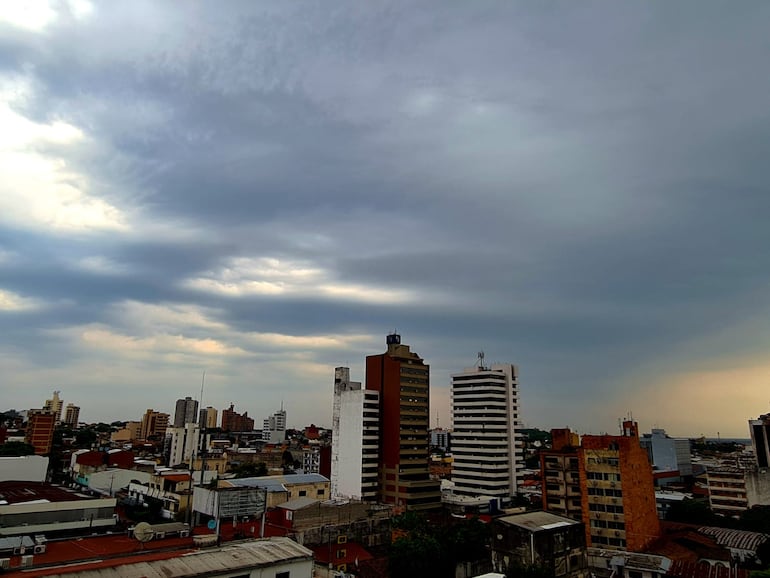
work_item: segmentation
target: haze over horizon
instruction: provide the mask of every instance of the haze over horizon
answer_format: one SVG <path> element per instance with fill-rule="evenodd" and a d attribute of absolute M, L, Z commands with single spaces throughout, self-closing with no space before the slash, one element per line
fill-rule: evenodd
<path fill-rule="evenodd" d="M 524 424 L 545 428 L 569 426 L 582 433 L 615 432 L 618 418 L 632 413 L 643 431 L 662 426 L 670 435 L 748 438 L 747 420 L 770 410 L 770 226 L 770 145 L 769 4 L 669 3 L 226 2 L 164 3 L 149 1 L 32 0 L 0 4 L 0 383 L 4 384 L 0 410 L 39 408 L 55 389 L 89 421 L 137 420 L 148 407 L 172 413 L 176 398 L 199 395 L 202 372 L 207 372 L 203 405 L 247 411 L 258 423 L 285 403 L 290 427 L 331 424 L 334 366 L 348 365 L 353 379 L 364 382 L 364 357 L 384 351 L 386 334 L 394 330 L 431 366 L 432 424 L 449 425 L 449 375 L 473 365 L 481 349 L 489 362 L 518 364 Z"/>

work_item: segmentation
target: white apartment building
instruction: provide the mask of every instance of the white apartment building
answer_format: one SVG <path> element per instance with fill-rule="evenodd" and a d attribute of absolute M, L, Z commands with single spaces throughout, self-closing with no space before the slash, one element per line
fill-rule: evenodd
<path fill-rule="evenodd" d="M 186 423 L 184 427 L 174 428 L 167 428 L 166 435 L 170 437 L 169 465 L 174 466 L 185 463 L 189 464 L 194 453 L 196 453 L 200 440 L 200 429 L 197 423 Z"/>
<path fill-rule="evenodd" d="M 263 441 L 270 443 L 282 443 L 286 438 L 286 411 L 281 408 L 281 410 L 264 419 L 263 424 Z"/>
<path fill-rule="evenodd" d="M 377 491 L 379 447 L 379 391 L 362 389 L 361 382 L 350 382 L 350 370 L 346 367 L 336 367 L 335 373 L 332 434 L 331 489 L 332 497 L 339 497 L 366 500 L 376 499 Z"/>
<path fill-rule="evenodd" d="M 473 497 L 485 496 L 507 498 L 517 493 L 517 472 L 524 467 L 523 455 L 517 432 L 519 427 L 518 371 L 516 366 L 511 364 L 497 364 L 487 368 L 483 364 L 483 354 L 478 365 L 453 376 L 451 393 L 453 429 L 452 434 L 452 450 L 453 456 L 452 477 L 455 495 Z"/>

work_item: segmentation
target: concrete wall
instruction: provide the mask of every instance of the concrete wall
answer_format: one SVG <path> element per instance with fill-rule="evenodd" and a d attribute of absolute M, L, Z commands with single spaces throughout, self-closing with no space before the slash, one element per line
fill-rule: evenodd
<path fill-rule="evenodd" d="M 0 481 L 27 481 L 44 482 L 46 478 L 46 474 L 49 461 L 48 457 L 33 455 L 28 456 L 14 457 L 0 457 Z"/>

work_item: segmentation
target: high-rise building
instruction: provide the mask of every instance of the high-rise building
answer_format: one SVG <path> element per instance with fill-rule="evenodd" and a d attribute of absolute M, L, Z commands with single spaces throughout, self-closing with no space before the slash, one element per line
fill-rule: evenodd
<path fill-rule="evenodd" d="M 451 391 L 453 427 L 452 434 L 452 480 L 454 484 L 454 494 L 461 496 L 509 499 L 517 493 L 517 471 L 524 468 L 524 460 L 517 447 L 517 432 L 519 421 L 517 366 L 509 364 L 498 364 L 485 368 L 482 354 L 478 365 L 452 376 L 452 387 Z"/>
<path fill-rule="evenodd" d="M 55 420 L 58 425 L 61 421 L 62 412 L 63 404 L 63 400 L 59 397 L 60 391 L 56 389 L 53 393 L 52 398 L 45 401 L 43 408 L 43 410 L 52 412 L 55 416 Z"/>
<path fill-rule="evenodd" d="M 68 403 L 65 409 L 63 422 L 69 426 L 73 428 L 77 428 L 79 421 L 79 415 L 80 407 L 76 406 L 72 403 Z"/>
<path fill-rule="evenodd" d="M 217 410 L 210 406 L 209 406 L 200 410 L 199 419 L 199 426 L 203 429 L 212 429 L 217 427 Z"/>
<path fill-rule="evenodd" d="M 757 420 L 749 420 L 749 428 L 757 462 L 757 467 L 763 469 L 770 467 L 770 414 L 759 415 Z"/>
<path fill-rule="evenodd" d="M 351 381 L 349 367 L 336 367 L 335 372 L 332 431 L 331 481 L 331 496 L 367 500 L 377 500 L 379 449 L 379 392 L 362 388 L 360 382 Z"/>
<path fill-rule="evenodd" d="M 46 455 L 50 453 L 52 447 L 53 435 L 56 423 L 56 415 L 53 411 L 44 409 L 30 409 L 28 412 L 28 419 L 25 434 L 25 441 L 33 447 L 36 455 Z"/>
<path fill-rule="evenodd" d="M 572 432 L 567 428 L 551 429 L 551 448 L 540 450 L 543 510 L 568 517 L 577 520 L 582 520 L 582 495 L 580 478 L 579 455 L 580 440 L 578 435 Z"/>
<path fill-rule="evenodd" d="M 271 443 L 282 443 L 286 438 L 286 411 L 282 408 L 271 416 L 265 418 L 263 422 L 263 441 Z"/>
<path fill-rule="evenodd" d="M 640 441 L 642 447 L 646 449 L 654 469 L 661 472 L 678 472 L 680 476 L 691 476 L 693 473 L 690 449 L 690 441 L 686 438 L 673 438 L 667 435 L 664 429 L 653 428 L 650 434 L 644 434 Z"/>
<path fill-rule="evenodd" d="M 188 397 L 182 399 L 178 399 L 176 402 L 173 426 L 175 428 L 182 428 L 188 423 L 195 423 L 198 412 L 198 401 Z"/>
<path fill-rule="evenodd" d="M 147 409 L 142 419 L 140 434 L 140 439 L 146 440 L 154 436 L 157 437 L 161 437 L 165 435 L 169 420 L 169 414 L 154 411 L 153 409 Z"/>
<path fill-rule="evenodd" d="M 406 510 L 422 510 L 440 507 L 441 503 L 439 481 L 430 479 L 428 438 L 429 422 L 429 366 L 407 345 L 401 344 L 401 336 L 395 333 L 387 336 L 387 352 L 366 357 L 366 390 L 379 392 L 379 434 L 380 438 L 379 461 L 378 501 Z"/>
<path fill-rule="evenodd" d="M 173 467 L 182 464 L 189 464 L 198 447 L 200 439 L 200 429 L 198 424 L 187 422 L 184 427 L 178 428 L 176 427 L 168 428 L 166 433 L 171 437 L 170 443 L 169 458 L 168 465 Z"/>
<path fill-rule="evenodd" d="M 652 470 L 646 450 L 640 446 L 637 422 L 623 421 L 623 435 L 583 435 L 579 454 L 579 460 L 583 513 L 587 545 L 594 547 L 635 551 L 642 551 L 660 535 Z"/>
<path fill-rule="evenodd" d="M 225 432 L 250 432 L 254 430 L 254 420 L 248 417 L 248 412 L 244 412 L 242 415 L 234 411 L 234 405 L 231 403 L 229 408 L 223 409 L 222 414 L 221 429 Z"/>

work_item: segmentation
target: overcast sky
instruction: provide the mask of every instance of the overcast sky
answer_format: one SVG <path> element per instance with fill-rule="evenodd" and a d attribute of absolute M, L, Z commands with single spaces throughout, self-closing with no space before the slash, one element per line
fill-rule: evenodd
<path fill-rule="evenodd" d="M 0 409 L 40 407 L 53 391 L 80 407 L 82 421 L 138 419 L 147 407 L 171 413 L 177 397 L 198 397 L 205 370 L 204 404 L 246 411 L 258 421 L 285 404 L 289 426 L 330 425 L 334 366 L 348 365 L 354 379 L 363 380 L 365 355 L 384 352 L 386 334 L 394 330 L 431 366 L 432 424 L 449 425 L 449 375 L 473 364 L 480 349 L 488 361 L 519 365 L 523 420 L 527 425 L 615 433 L 618 418 L 632 412 L 644 432 L 657 425 L 673 434 L 748 437 L 747 420 L 770 410 L 770 4 L 763 2 L 328 2 L 110 2 L 29 0 L 0 3 Z"/>

